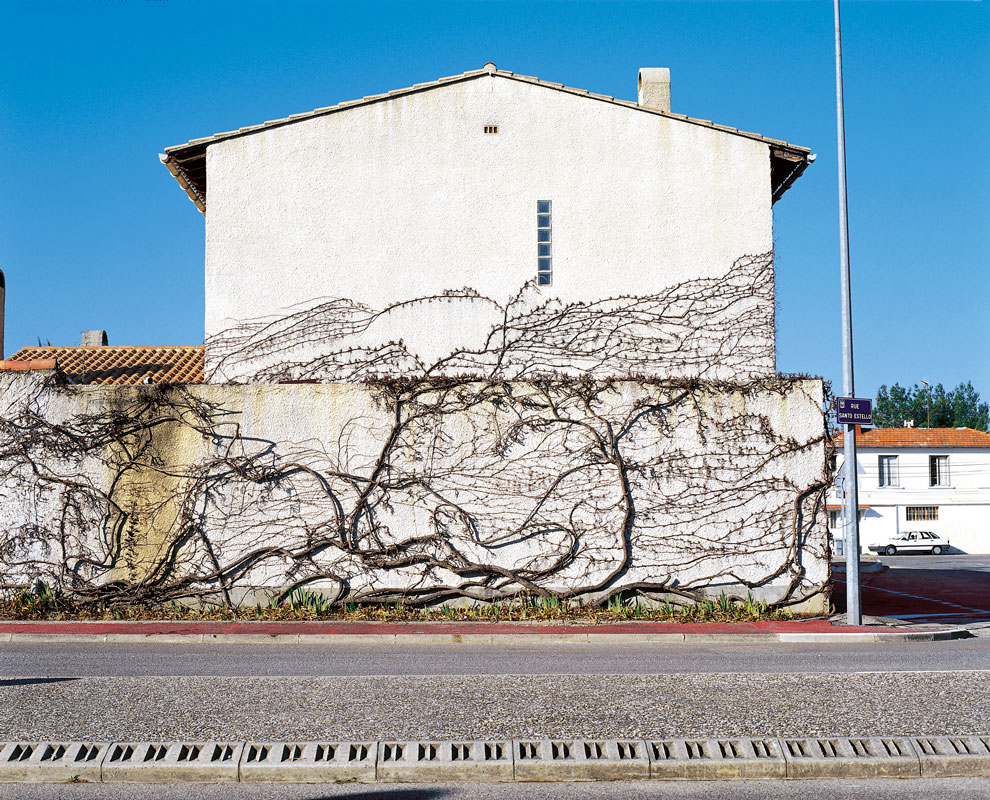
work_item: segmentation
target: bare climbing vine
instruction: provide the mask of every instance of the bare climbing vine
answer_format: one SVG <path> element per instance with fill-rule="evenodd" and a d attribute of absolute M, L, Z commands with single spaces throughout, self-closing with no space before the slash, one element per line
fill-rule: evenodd
<path fill-rule="evenodd" d="M 825 431 L 815 381 L 779 376 L 732 382 L 710 378 L 738 363 L 765 357 L 766 304 L 748 302 L 769 265 L 765 258 L 745 260 L 731 278 L 697 281 L 690 299 L 684 283 L 668 296 L 572 304 L 525 302 L 526 289 L 506 307 L 479 346 L 451 351 L 429 365 L 400 341 L 359 347 L 348 339 L 372 328 L 378 315 L 338 300 L 277 320 L 249 323 L 211 343 L 217 375 L 264 361 L 253 381 L 349 381 L 348 385 L 260 387 L 210 386 L 75 387 L 38 384 L 0 409 L 0 565 L 6 586 L 42 577 L 84 599 L 147 603 L 196 600 L 236 605 L 261 588 L 283 596 L 298 586 L 318 587 L 337 603 L 358 600 L 422 605 L 457 598 L 489 602 L 522 594 L 605 600 L 620 593 L 694 598 L 715 584 L 742 590 L 774 586 L 776 604 L 794 604 L 823 591 L 823 580 L 809 578 L 806 560 L 828 558 L 823 522 Z M 780 409 L 813 418 L 792 435 Z M 677 378 L 654 380 L 658 361 Z M 718 321 L 727 325 L 723 338 L 706 329 Z M 415 366 L 415 377 L 395 378 Z"/>

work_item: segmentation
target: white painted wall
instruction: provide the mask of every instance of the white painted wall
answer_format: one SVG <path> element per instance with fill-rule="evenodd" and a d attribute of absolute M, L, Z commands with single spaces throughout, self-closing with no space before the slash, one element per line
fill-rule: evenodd
<path fill-rule="evenodd" d="M 724 275 L 739 256 L 768 253 L 772 248 L 770 157 L 767 144 L 684 122 L 501 77 L 488 75 L 212 144 L 207 151 L 208 197 L 206 236 L 206 339 L 243 320 L 269 316 L 321 297 L 345 297 L 376 308 L 465 286 L 505 303 L 537 270 L 536 203 L 543 198 L 553 201 L 553 284 L 543 294 L 566 301 L 598 299 L 619 294 L 650 295 L 686 279 Z M 469 302 L 424 305 L 375 324 L 380 341 L 400 338 L 426 358 L 481 335 L 494 320 L 492 311 Z M 774 371 L 772 311 L 762 332 L 771 356 L 756 365 L 763 374 Z M 498 135 L 483 134 L 485 124 L 498 124 Z"/>
<path fill-rule="evenodd" d="M 948 538 L 955 552 L 990 554 L 990 448 L 862 448 L 857 450 L 857 470 L 859 481 L 859 504 L 870 507 L 861 516 L 860 540 L 864 554 L 870 543 L 902 531 L 927 530 Z M 929 487 L 929 456 L 946 454 L 949 458 L 949 487 Z M 879 487 L 879 455 L 893 455 L 898 457 L 899 486 Z M 938 506 L 938 521 L 907 521 L 906 510 L 908 506 Z M 830 504 L 838 504 L 841 499 L 834 488 L 830 494 Z M 839 468 L 844 460 L 840 452 L 838 459 Z"/>
<path fill-rule="evenodd" d="M 451 516 L 446 539 L 476 562 L 517 569 L 572 551 L 571 527 L 581 532 L 573 557 L 557 573 L 539 580 L 556 589 L 589 585 L 607 575 L 620 558 L 624 535 L 621 483 L 614 467 L 588 455 L 595 447 L 595 432 L 634 418 L 619 445 L 624 459 L 638 468 L 628 472 L 636 515 L 628 537 L 632 564 L 614 586 L 669 579 L 680 589 L 710 594 L 746 592 L 739 580 L 758 582 L 752 591 L 757 600 L 780 601 L 796 578 L 798 598 L 814 596 L 807 609 L 821 611 L 828 577 L 827 534 L 823 516 L 810 514 L 825 476 L 821 380 L 792 380 L 770 388 L 700 388 L 692 398 L 666 407 L 660 416 L 644 413 L 644 405 L 669 398 L 671 392 L 655 385 L 629 381 L 611 384 L 591 407 L 557 387 L 557 414 L 583 421 L 582 425 L 548 423 L 537 435 L 510 436 L 522 405 L 484 402 L 444 418 L 437 430 L 424 424 L 415 451 L 393 457 L 390 480 L 431 471 L 430 492 L 397 488 L 377 507 L 378 535 L 386 545 L 435 534 L 438 515 L 455 504 L 475 522 L 469 528 Z M 70 427 L 112 411 L 117 415 L 161 391 L 180 404 L 189 398 L 214 404 L 216 439 L 202 435 L 202 417 L 192 418 L 197 427 L 161 425 L 154 429 L 153 468 L 135 466 L 124 480 L 106 453 L 90 450 L 82 457 L 31 450 L 39 471 L 15 457 L 0 462 L 0 568 L 9 583 L 61 579 L 59 536 L 68 537 L 64 553 L 85 555 L 95 564 L 108 564 L 105 506 L 85 500 L 106 491 L 137 523 L 126 530 L 137 552 L 161 554 L 175 531 L 163 505 L 182 493 L 171 478 L 185 474 L 215 474 L 209 493 L 185 498 L 213 551 L 212 557 L 193 536 L 177 555 L 180 572 L 203 574 L 215 556 L 230 564 L 260 546 L 302 551 L 315 532 L 332 533 L 336 510 L 354 503 L 357 484 L 338 475 L 370 475 L 388 433 L 393 414 L 367 385 L 191 386 L 184 389 L 134 386 L 48 387 L 52 374 L 0 371 L 0 416 L 10 420 L 28 408 L 54 425 Z M 316 566 L 347 577 L 355 593 L 384 588 L 459 584 L 464 578 L 419 565 L 392 571 L 374 569 L 331 544 L 307 567 L 272 554 L 235 579 L 237 592 L 282 588 Z M 260 454 L 256 463 L 289 471 L 280 481 L 252 483 L 229 472 L 226 459 Z M 90 490 L 74 494 L 78 512 L 61 528 L 69 479 Z M 544 389 L 532 384 L 511 384 L 512 397 L 542 402 Z M 122 575 L 88 568 L 87 577 L 98 583 Z M 314 586 L 333 587 L 333 581 L 320 579 Z M 797 497 L 804 513 L 796 518 Z"/>

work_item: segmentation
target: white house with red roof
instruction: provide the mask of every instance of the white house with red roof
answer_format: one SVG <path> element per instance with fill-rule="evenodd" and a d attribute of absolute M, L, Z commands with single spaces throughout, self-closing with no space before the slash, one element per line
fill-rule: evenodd
<path fill-rule="evenodd" d="M 860 520 L 860 540 L 864 553 L 871 542 L 909 531 L 928 531 L 948 539 L 953 553 L 990 553 L 990 433 L 967 428 L 877 428 L 863 431 L 857 438 L 857 472 L 859 483 Z M 842 477 L 837 470 L 838 478 L 828 497 L 829 525 L 841 547 Z M 837 442 L 837 468 L 843 465 L 841 434 Z"/>

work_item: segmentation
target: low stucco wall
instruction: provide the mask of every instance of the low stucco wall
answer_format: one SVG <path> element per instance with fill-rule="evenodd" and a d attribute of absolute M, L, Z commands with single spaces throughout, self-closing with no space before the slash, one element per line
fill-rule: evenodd
<path fill-rule="evenodd" d="M 686 597 L 730 593 L 821 610 L 827 602 L 829 552 L 824 515 L 824 430 L 821 381 L 779 379 L 740 386 L 709 384 L 676 386 L 636 381 L 605 383 L 435 383 L 156 387 L 68 387 L 41 373 L 0 374 L 0 557 L 6 586 L 42 577 L 85 594 L 174 598 L 225 597 L 233 602 L 297 585 L 319 588 L 336 599 L 489 600 L 531 591 L 600 598 L 624 590 Z"/>

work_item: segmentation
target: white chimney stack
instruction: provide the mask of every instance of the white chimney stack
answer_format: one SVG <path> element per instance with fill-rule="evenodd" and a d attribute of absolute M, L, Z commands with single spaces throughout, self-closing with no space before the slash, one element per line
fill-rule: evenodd
<path fill-rule="evenodd" d="M 91 330 L 82 332 L 81 347 L 104 347 L 108 345 L 108 338 L 105 330 Z"/>
<path fill-rule="evenodd" d="M 638 78 L 638 105 L 666 112 L 670 112 L 671 106 L 670 72 L 668 68 L 640 68 Z"/>

